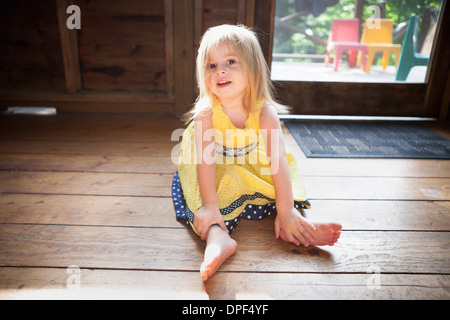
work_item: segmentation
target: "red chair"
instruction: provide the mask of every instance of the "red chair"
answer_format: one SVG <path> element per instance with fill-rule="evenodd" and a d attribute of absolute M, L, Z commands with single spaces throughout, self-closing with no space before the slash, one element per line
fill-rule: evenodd
<path fill-rule="evenodd" d="M 367 45 L 359 43 L 359 33 L 360 25 L 359 19 L 333 19 L 331 29 L 329 36 L 327 46 L 327 53 L 325 59 L 325 64 L 327 67 L 331 59 L 330 55 L 333 50 L 335 50 L 334 66 L 334 70 L 337 71 L 341 60 L 342 53 L 348 50 L 349 52 L 349 58 L 348 62 L 350 67 L 355 66 L 356 55 L 358 51 L 361 51 L 362 61 L 362 67 L 365 71 L 366 63 Z"/>

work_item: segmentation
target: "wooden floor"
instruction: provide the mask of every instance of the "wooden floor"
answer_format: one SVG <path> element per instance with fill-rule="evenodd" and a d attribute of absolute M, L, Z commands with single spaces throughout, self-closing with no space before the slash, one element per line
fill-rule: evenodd
<path fill-rule="evenodd" d="M 100 116 L 68 115 L 52 117 L 0 116 L 0 299 L 128 298 L 167 299 L 450 299 L 450 161 L 426 160 L 306 159 L 286 129 L 288 147 L 297 155 L 313 207 L 305 213 L 312 220 L 334 220 L 342 223 L 343 230 L 339 243 L 333 247 L 298 247 L 274 239 L 273 220 L 241 223 L 233 236 L 239 244 L 237 253 L 225 263 L 217 274 L 204 285 L 198 272 L 205 244 L 182 224 L 176 221 L 171 198 L 171 181 L 176 168 L 170 156 L 177 151 L 179 133 L 171 140 L 172 131 L 184 125 L 175 119 L 125 116 Z M 450 137 L 450 129 L 435 125 L 437 130 Z"/>

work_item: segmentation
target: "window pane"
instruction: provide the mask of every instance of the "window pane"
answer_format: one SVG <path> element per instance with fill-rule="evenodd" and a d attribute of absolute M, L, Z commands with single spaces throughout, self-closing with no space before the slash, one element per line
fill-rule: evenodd
<path fill-rule="evenodd" d="M 277 0 L 273 48 L 272 73 L 272 80 L 296 81 L 357 82 L 422 83 L 426 82 L 430 55 L 434 42 L 442 0 L 385 0 L 369 6 L 364 0 Z"/>

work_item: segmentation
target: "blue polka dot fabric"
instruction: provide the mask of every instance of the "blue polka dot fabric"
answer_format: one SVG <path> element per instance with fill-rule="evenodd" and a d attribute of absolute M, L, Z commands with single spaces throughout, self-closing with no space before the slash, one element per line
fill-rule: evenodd
<path fill-rule="evenodd" d="M 231 220 L 224 220 L 229 232 L 232 233 L 236 228 L 241 219 L 256 220 L 260 220 L 272 215 L 276 215 L 277 211 L 276 210 L 275 201 L 260 193 L 256 193 L 251 195 L 243 195 L 237 199 L 228 207 L 220 209 L 220 213 L 225 216 L 231 213 L 241 207 L 243 203 L 257 199 L 266 199 L 270 201 L 267 205 L 263 205 L 247 204 L 238 217 Z M 189 225 L 189 222 L 193 223 L 194 219 L 194 214 L 188 207 L 185 200 L 179 179 L 178 172 L 176 172 L 173 179 L 172 188 L 172 197 L 176 214 L 176 218 L 184 222 Z M 303 202 L 294 201 L 295 208 L 303 208 L 305 209 L 310 207 L 310 204 L 307 200 Z"/>

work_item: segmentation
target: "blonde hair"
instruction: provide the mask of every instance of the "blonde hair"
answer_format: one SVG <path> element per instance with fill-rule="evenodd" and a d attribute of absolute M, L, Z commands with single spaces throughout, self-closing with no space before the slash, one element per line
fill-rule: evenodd
<path fill-rule="evenodd" d="M 247 76 L 248 81 L 246 91 L 243 100 L 244 107 L 250 112 L 256 106 L 258 99 L 263 98 L 270 103 L 277 109 L 278 113 L 289 113 L 289 108 L 274 101 L 273 94 L 274 89 L 270 76 L 270 72 L 265 59 L 260 45 L 256 35 L 252 30 L 242 25 L 221 25 L 208 29 L 203 36 L 199 47 L 196 64 L 196 72 L 199 94 L 195 103 L 194 107 L 188 114 L 189 119 L 194 119 L 200 112 L 208 110 L 218 99 L 208 86 L 209 80 L 209 73 L 210 57 L 220 43 L 223 43 L 234 48 L 243 66 L 244 72 Z"/>

